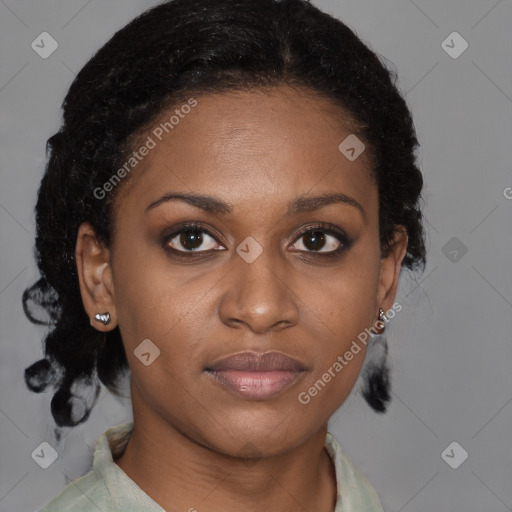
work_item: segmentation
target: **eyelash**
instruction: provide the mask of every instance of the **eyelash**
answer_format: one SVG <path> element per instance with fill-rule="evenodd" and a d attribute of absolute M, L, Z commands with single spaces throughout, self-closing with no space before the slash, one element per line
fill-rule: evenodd
<path fill-rule="evenodd" d="M 303 258 L 309 258 L 312 254 L 313 258 L 330 259 L 337 258 L 345 251 L 349 249 L 353 244 L 354 240 L 347 236 L 344 231 L 328 223 L 319 223 L 312 226 L 309 226 L 300 232 L 295 239 L 294 244 L 307 234 L 319 231 L 325 234 L 330 235 L 337 239 L 340 245 L 336 250 L 325 252 L 297 250 L 295 252 L 299 253 Z M 179 257 L 188 258 L 204 257 L 204 255 L 219 249 L 212 249 L 200 251 L 181 251 L 168 246 L 169 242 L 178 235 L 188 231 L 196 231 L 200 233 L 205 233 L 218 243 L 217 237 L 202 225 L 194 222 L 191 222 L 180 226 L 164 236 L 162 242 L 164 249 Z"/>

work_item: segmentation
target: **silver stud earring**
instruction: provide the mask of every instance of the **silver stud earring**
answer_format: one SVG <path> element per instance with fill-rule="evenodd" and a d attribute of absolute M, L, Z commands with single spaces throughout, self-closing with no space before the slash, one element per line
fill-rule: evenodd
<path fill-rule="evenodd" d="M 108 312 L 104 312 L 106 313 L 98 313 L 94 315 L 95 320 L 104 324 L 105 325 L 107 325 L 111 320 L 110 313 Z"/>

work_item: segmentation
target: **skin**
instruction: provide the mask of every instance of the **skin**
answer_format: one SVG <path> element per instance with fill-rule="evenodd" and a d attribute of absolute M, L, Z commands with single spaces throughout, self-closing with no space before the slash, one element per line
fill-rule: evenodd
<path fill-rule="evenodd" d="M 90 225 L 83 223 L 78 233 L 76 256 L 83 302 L 92 325 L 101 332 L 120 327 L 131 371 L 131 389 L 135 428 L 125 452 L 116 462 L 125 473 L 166 510 L 251 511 L 267 510 L 333 512 L 336 501 L 336 479 L 332 463 L 324 447 L 328 419 L 347 398 L 360 372 L 365 352 L 364 348 L 306 406 L 298 402 L 298 393 L 308 390 L 365 329 L 375 324 L 380 306 L 386 312 L 394 302 L 408 237 L 400 225 L 390 249 L 382 256 L 378 233 L 378 191 L 370 171 L 368 152 L 351 162 L 337 148 L 351 132 L 348 118 L 332 102 L 309 90 L 292 89 L 283 85 L 267 91 L 235 92 L 197 97 L 198 105 L 145 157 L 116 196 L 115 235 L 110 247 L 102 246 Z M 246 400 L 221 386 L 202 370 L 215 359 L 244 350 L 278 350 L 303 362 L 308 367 L 296 384 L 268 400 Z M 196 221 L 213 233 L 215 240 L 203 233 L 203 256 L 178 258 L 165 245 L 163 231 L 185 221 Z M 338 248 L 341 243 L 330 233 L 315 251 L 299 231 L 326 222 L 343 230 L 354 242 L 335 259 L 322 259 L 318 254 Z M 146 208 L 169 192 L 209 194 L 231 205 L 232 214 L 209 213 L 179 200 L 166 201 L 146 212 Z M 296 197 L 339 192 L 357 201 L 362 209 L 340 202 L 287 216 L 288 203 Z M 162 353 L 147 367 L 134 356 L 134 348 L 149 338 Z M 250 235 L 264 250 L 252 263 L 247 263 L 235 250 Z M 110 312 L 113 321 L 105 327 L 93 318 L 97 312 Z M 186 252 L 177 234 L 166 244 Z"/>

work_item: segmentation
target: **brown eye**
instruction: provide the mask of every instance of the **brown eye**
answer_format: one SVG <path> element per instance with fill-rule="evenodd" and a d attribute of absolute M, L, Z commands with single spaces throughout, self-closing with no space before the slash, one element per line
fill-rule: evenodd
<path fill-rule="evenodd" d="M 298 251 L 308 251 L 324 253 L 329 253 L 337 251 L 344 243 L 340 240 L 339 235 L 331 235 L 322 230 L 314 229 L 301 234 L 298 240 L 294 245 L 294 249 Z"/>
<path fill-rule="evenodd" d="M 202 229 L 193 227 L 195 228 L 186 228 L 172 234 L 168 239 L 165 246 L 180 252 L 204 252 L 222 247 L 212 236 Z"/>

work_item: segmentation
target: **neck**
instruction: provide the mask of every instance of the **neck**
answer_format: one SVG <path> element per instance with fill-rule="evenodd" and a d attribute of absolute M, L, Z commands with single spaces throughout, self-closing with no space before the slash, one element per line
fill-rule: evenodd
<path fill-rule="evenodd" d="M 247 445 L 247 457 L 233 457 L 215 449 L 198 436 L 191 436 L 175 425 L 165 420 L 149 409 L 132 387 L 132 398 L 134 417 L 134 430 L 124 452 L 115 462 L 138 486 L 165 510 L 176 510 L 222 512 L 242 507 L 244 511 L 279 510 L 283 512 L 295 512 L 299 510 L 314 510 L 318 512 L 333 512 L 336 504 L 336 478 L 333 464 L 325 448 L 327 424 L 302 443 L 283 453 L 266 457 Z"/>

